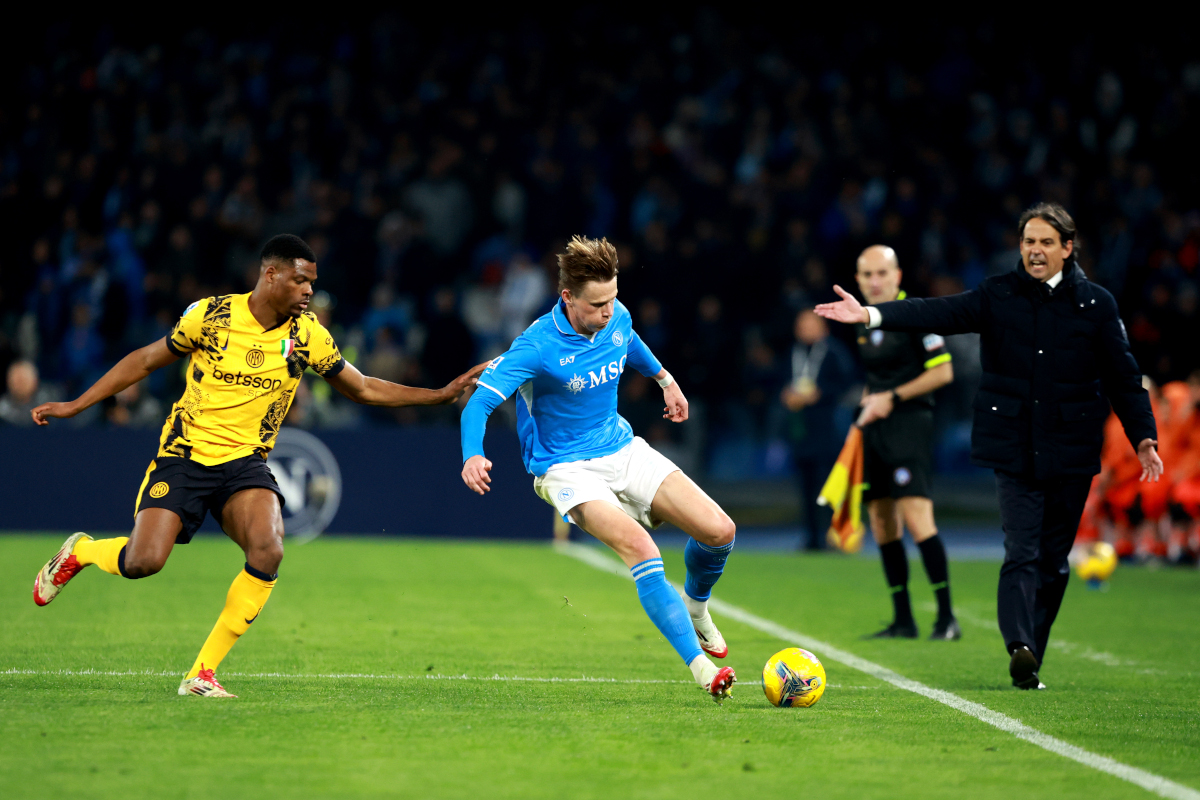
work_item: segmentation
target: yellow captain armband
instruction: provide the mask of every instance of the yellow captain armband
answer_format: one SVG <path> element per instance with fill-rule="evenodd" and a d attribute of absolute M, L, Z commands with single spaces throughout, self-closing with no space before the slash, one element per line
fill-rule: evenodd
<path fill-rule="evenodd" d="M 926 370 L 931 369 L 945 363 L 949 363 L 951 360 L 951 354 L 947 353 L 942 354 L 934 357 L 924 362 L 924 367 Z"/>

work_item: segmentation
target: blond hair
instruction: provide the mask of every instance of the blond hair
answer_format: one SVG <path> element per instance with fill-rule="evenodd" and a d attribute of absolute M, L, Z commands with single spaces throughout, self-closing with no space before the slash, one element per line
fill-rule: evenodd
<path fill-rule="evenodd" d="M 604 238 L 597 240 L 584 236 L 574 235 L 566 247 L 566 251 L 557 255 L 559 271 L 559 291 L 568 290 L 576 296 L 587 282 L 609 282 L 617 276 L 619 268 L 616 248 Z"/>

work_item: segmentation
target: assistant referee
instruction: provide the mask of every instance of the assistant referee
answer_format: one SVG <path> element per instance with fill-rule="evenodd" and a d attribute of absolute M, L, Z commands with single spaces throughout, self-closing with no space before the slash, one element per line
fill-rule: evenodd
<path fill-rule="evenodd" d="M 953 367 L 943 338 L 935 333 L 869 330 L 860 322 L 856 337 L 867 380 L 858 426 L 863 427 L 865 488 L 863 499 L 867 505 L 873 536 L 877 543 L 893 605 L 893 621 L 872 638 L 917 638 L 918 632 L 908 592 L 909 566 L 902 536 L 905 526 L 915 541 L 937 601 L 938 611 L 931 640 L 956 640 L 962 636 L 951 607 L 947 555 L 936 526 L 930 494 L 932 465 L 933 391 L 953 381 Z M 902 275 L 894 249 L 877 244 L 864 250 L 857 260 L 856 280 L 866 302 L 876 304 L 906 298 L 900 287 Z"/>
<path fill-rule="evenodd" d="M 943 298 L 901 300 L 865 308 L 840 287 L 834 287 L 842 301 L 816 306 L 822 317 L 894 331 L 931 331 L 942 335 L 979 332 L 983 375 L 976 399 L 972 437 L 972 463 L 995 470 L 1006 552 L 998 588 L 998 619 L 1010 659 L 1009 670 L 1014 686 L 1024 689 L 1045 688 L 1039 679 L 1049 637 L 1070 577 L 1067 561 L 1093 476 L 1099 472 L 1104 423 L 1111 403 L 1142 466 L 1142 479 L 1158 480 L 1164 469 L 1156 450 L 1156 421 L 1113 296 L 1087 279 L 1075 260 L 1076 225 L 1060 205 L 1043 203 L 1028 209 L 1019 220 L 1021 260 L 1013 271 L 986 279 L 974 290 Z"/>

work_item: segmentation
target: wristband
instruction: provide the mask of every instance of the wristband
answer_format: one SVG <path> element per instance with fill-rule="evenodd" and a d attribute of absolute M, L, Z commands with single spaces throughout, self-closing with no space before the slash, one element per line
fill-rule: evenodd
<path fill-rule="evenodd" d="M 895 389 L 890 390 L 891 398 L 894 405 L 902 401 Z"/>
<path fill-rule="evenodd" d="M 669 372 L 666 372 L 664 377 L 655 379 L 658 384 L 661 388 L 665 388 L 675 381 L 673 377 Z"/>

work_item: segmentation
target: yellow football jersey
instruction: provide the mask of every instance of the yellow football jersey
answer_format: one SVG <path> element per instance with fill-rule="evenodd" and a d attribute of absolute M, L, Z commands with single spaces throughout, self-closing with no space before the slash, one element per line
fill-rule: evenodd
<path fill-rule="evenodd" d="M 162 430 L 158 457 L 181 457 L 212 466 L 254 453 L 264 456 L 271 450 L 305 369 L 310 367 L 319 375 L 332 378 L 346 365 L 331 335 L 310 312 L 265 330 L 248 309 L 249 294 L 210 297 L 194 303 L 186 310 L 167 339 L 168 348 L 178 356 L 190 355 L 184 394 L 173 406 Z"/>

